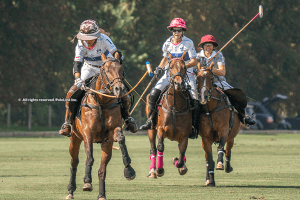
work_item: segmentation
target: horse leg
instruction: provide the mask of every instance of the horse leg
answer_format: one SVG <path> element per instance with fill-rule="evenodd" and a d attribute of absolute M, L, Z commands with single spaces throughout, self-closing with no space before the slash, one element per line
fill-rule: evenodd
<path fill-rule="evenodd" d="M 113 142 L 111 141 L 107 142 L 109 143 L 104 143 L 104 141 L 101 145 L 102 152 L 101 155 L 101 162 L 100 167 L 98 171 L 99 187 L 99 191 L 98 200 L 106 200 L 105 189 L 105 188 L 106 168 L 112 156 L 112 146 Z"/>
<path fill-rule="evenodd" d="M 188 170 L 185 164 L 186 161 L 185 154 L 187 147 L 188 142 L 188 138 L 183 138 L 181 142 L 180 142 L 178 147 L 180 152 L 179 158 L 174 158 L 172 159 L 172 163 L 177 167 L 180 175 L 184 175 L 186 174 Z"/>
<path fill-rule="evenodd" d="M 92 179 L 91 175 L 92 167 L 94 162 L 93 153 L 93 139 L 91 137 L 87 137 L 89 138 L 86 138 L 84 143 L 86 155 L 87 155 L 86 164 L 85 172 L 84 183 L 85 183 L 83 187 L 83 191 L 91 191 L 93 190 L 92 185 Z"/>
<path fill-rule="evenodd" d="M 70 143 L 69 152 L 71 156 L 71 161 L 70 176 L 70 180 L 68 185 L 68 189 L 69 193 L 66 199 L 73 199 L 73 193 L 76 189 L 76 176 L 77 168 L 79 161 L 78 155 L 79 153 L 80 145 L 82 141 L 77 136 L 73 135 L 70 138 Z"/>
<path fill-rule="evenodd" d="M 136 176 L 135 170 L 131 167 L 131 158 L 129 156 L 125 142 L 125 137 L 122 132 L 122 129 L 120 127 L 116 127 L 114 131 L 115 131 L 116 139 L 119 144 L 122 153 L 123 163 L 125 167 L 124 170 L 124 177 L 128 180 L 133 180 Z"/>
<path fill-rule="evenodd" d="M 227 173 L 231 173 L 229 172 L 233 171 L 233 169 L 230 164 L 231 154 L 231 150 L 233 146 L 234 142 L 234 139 L 227 141 L 226 149 L 225 158 L 225 172 Z"/>
<path fill-rule="evenodd" d="M 148 177 L 153 178 L 157 178 L 156 171 L 156 157 L 157 153 L 156 144 L 156 137 L 157 133 L 156 129 L 149 129 L 148 131 L 148 135 L 151 147 L 150 150 L 150 161 L 151 161 L 149 174 Z"/>
<path fill-rule="evenodd" d="M 214 175 L 214 170 L 215 164 L 213 160 L 212 151 L 212 146 L 211 148 L 212 143 L 204 139 L 202 139 L 202 146 L 205 152 L 206 162 L 206 170 L 207 168 L 206 177 L 206 181 L 205 185 L 208 186 L 215 186 Z"/>
<path fill-rule="evenodd" d="M 163 140 L 164 142 L 164 138 L 160 136 L 161 137 L 158 137 L 157 153 L 158 154 L 157 163 L 157 171 L 156 169 L 157 176 L 162 177 L 164 175 L 163 160 L 164 145 Z M 160 135 L 162 135 L 161 133 Z"/>
<path fill-rule="evenodd" d="M 219 145 L 217 149 L 218 155 L 216 170 L 224 170 L 223 160 L 224 148 L 225 143 L 227 138 L 227 135 L 225 138 L 225 136 L 221 138 Z"/>

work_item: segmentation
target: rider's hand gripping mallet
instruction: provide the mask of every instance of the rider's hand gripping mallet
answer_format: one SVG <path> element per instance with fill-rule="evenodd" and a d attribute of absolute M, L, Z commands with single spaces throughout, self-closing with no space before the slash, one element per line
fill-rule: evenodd
<path fill-rule="evenodd" d="M 150 63 L 148 60 L 146 63 L 147 70 L 146 74 L 147 72 L 151 78 L 152 76 L 152 78 L 148 85 L 142 94 L 139 99 L 130 113 L 130 115 L 132 114 L 135 109 L 142 98 L 150 86 L 153 82 L 155 78 L 155 76 L 153 76 L 153 74 Z M 122 127 L 123 129 L 125 125 L 125 122 Z"/>
<path fill-rule="evenodd" d="M 261 4 L 259 7 L 259 13 L 256 14 L 254 18 L 247 23 L 238 33 L 234 36 L 220 49 L 208 62 L 209 62 L 218 55 L 218 53 L 222 51 L 235 37 L 241 32 L 255 19 L 256 19 L 259 15 L 261 19 L 263 16 L 263 7 Z"/>

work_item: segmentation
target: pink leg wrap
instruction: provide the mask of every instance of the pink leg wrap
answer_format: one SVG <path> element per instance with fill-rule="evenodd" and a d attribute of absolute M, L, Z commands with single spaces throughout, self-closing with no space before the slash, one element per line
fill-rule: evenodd
<path fill-rule="evenodd" d="M 184 157 L 184 161 L 186 164 L 186 157 Z M 178 144 L 178 148 L 180 151 L 180 146 Z M 176 165 L 175 164 L 175 166 L 176 166 Z"/>
<path fill-rule="evenodd" d="M 150 165 L 150 171 L 152 168 L 156 169 L 156 155 L 155 154 L 151 154 L 150 157 L 151 164 Z"/>
<path fill-rule="evenodd" d="M 161 152 L 157 151 L 158 155 L 157 166 L 159 169 L 162 168 L 163 168 L 163 152 Z"/>

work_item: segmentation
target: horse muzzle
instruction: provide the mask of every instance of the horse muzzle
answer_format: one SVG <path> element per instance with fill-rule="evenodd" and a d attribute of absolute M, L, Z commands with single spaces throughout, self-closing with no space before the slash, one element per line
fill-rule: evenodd
<path fill-rule="evenodd" d="M 116 84 L 113 88 L 113 92 L 114 94 L 117 98 L 121 98 L 125 93 L 126 95 L 126 89 L 124 85 L 122 84 Z"/>

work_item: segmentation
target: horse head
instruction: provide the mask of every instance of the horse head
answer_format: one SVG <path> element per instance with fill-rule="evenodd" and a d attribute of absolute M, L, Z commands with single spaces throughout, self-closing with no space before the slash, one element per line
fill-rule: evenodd
<path fill-rule="evenodd" d="M 204 105 L 205 104 L 211 99 L 213 87 L 213 79 L 214 75 L 212 71 L 213 65 L 214 67 L 214 62 L 212 62 L 210 66 L 207 68 L 203 68 L 200 66 L 199 72 L 197 75 L 198 86 L 199 96 L 199 100 L 200 104 Z"/>
<path fill-rule="evenodd" d="M 173 58 L 173 56 L 169 53 L 168 53 L 170 61 L 169 63 L 170 71 L 170 82 L 172 86 L 174 86 L 175 91 L 176 90 L 180 90 L 185 88 L 185 84 L 184 80 L 186 76 L 186 68 L 184 60 L 186 55 L 186 52 L 184 52 L 180 58 Z"/>
<path fill-rule="evenodd" d="M 102 86 L 103 86 L 105 90 L 107 90 L 114 95 L 119 98 L 123 96 L 126 92 L 126 88 L 123 82 L 124 72 L 124 70 L 117 59 L 113 58 L 107 58 L 102 52 L 101 54 L 101 58 L 104 63 L 100 69 L 100 75 Z"/>

